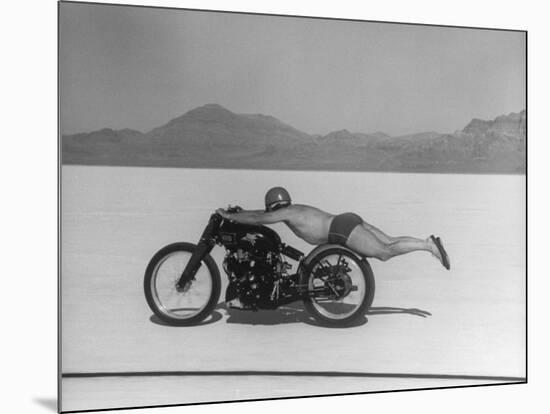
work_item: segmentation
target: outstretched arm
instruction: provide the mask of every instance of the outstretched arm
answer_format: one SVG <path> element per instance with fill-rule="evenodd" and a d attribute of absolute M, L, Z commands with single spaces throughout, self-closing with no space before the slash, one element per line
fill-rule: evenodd
<path fill-rule="evenodd" d="M 232 220 L 240 223 L 247 224 L 271 224 L 283 221 L 285 220 L 286 216 L 283 210 L 279 210 L 271 212 L 265 212 L 261 210 L 244 210 L 234 213 L 229 213 L 223 209 L 217 209 L 216 212 L 226 219 Z"/>

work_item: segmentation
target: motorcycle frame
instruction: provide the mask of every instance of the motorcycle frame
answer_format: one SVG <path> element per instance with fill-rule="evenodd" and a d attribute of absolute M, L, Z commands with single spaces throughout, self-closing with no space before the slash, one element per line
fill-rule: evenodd
<path fill-rule="evenodd" d="M 209 221 L 204 230 L 198 242 L 197 247 L 182 273 L 177 285 L 177 289 L 182 289 L 188 283 L 193 280 L 202 263 L 202 259 L 211 252 L 214 246 L 218 244 L 226 248 L 228 247 L 220 240 L 218 233 L 224 220 L 219 214 L 215 213 L 210 216 Z M 359 260 L 363 260 L 357 256 L 357 254 L 350 249 L 344 246 L 333 244 L 326 244 L 320 245 L 313 249 L 309 254 L 305 255 L 297 250 L 283 243 L 279 243 L 278 250 L 283 255 L 285 249 L 292 249 L 301 255 L 299 260 L 287 255 L 284 256 L 297 261 L 297 272 L 288 276 L 295 280 L 296 294 L 279 303 L 281 305 L 297 300 L 304 299 L 304 297 L 314 297 L 318 294 L 317 290 L 309 290 L 308 285 L 303 283 L 305 273 L 309 272 L 309 267 L 313 259 L 319 254 L 327 250 L 336 248 L 340 250 L 346 251 L 351 254 Z"/>

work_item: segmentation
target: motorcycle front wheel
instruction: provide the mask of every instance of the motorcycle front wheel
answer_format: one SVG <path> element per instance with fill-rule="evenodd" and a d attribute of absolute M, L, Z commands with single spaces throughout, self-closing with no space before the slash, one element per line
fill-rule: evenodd
<path fill-rule="evenodd" d="M 307 286 L 307 294 L 304 298 L 304 305 L 308 312 L 324 325 L 337 326 L 346 326 L 351 324 L 366 313 L 373 302 L 375 287 L 374 275 L 369 264 L 365 259 L 361 260 L 358 256 L 346 249 L 330 248 L 321 252 L 310 261 L 302 275 L 302 283 Z"/>
<path fill-rule="evenodd" d="M 181 242 L 168 245 L 157 252 L 150 261 L 146 269 L 144 280 L 144 290 L 147 303 L 155 315 L 164 322 L 171 325 L 184 326 L 196 324 L 204 320 L 214 309 L 218 302 L 221 288 L 221 281 L 219 271 L 212 257 L 208 254 L 202 259 L 201 264 L 193 280 L 182 289 L 177 290 L 176 285 L 186 265 L 197 247 L 193 244 Z"/>

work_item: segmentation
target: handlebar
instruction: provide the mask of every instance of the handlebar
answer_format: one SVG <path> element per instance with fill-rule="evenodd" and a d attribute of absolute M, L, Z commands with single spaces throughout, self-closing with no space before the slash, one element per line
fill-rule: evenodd
<path fill-rule="evenodd" d="M 243 210 L 240 206 L 227 206 L 229 207 L 225 210 L 229 213 L 237 213 Z"/>

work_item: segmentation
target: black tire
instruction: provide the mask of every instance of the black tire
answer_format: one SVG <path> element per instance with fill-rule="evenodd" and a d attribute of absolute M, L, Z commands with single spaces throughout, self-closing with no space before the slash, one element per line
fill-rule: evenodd
<path fill-rule="evenodd" d="M 206 264 L 211 280 L 211 292 L 205 306 L 201 308 L 199 312 L 188 317 L 183 316 L 179 317 L 172 315 L 158 303 L 160 300 L 155 293 L 156 289 L 153 284 L 156 280 L 158 269 L 167 258 L 175 253 L 182 252 L 192 253 L 198 247 L 191 243 L 180 242 L 166 246 L 157 252 L 150 261 L 146 269 L 144 279 L 144 291 L 147 302 L 154 314 L 165 323 L 178 326 L 185 326 L 197 324 L 209 316 L 216 306 L 219 299 L 221 287 L 221 281 L 219 271 L 215 262 L 209 254 L 204 257 L 201 263 L 202 265 Z M 183 295 L 186 293 L 179 293 Z"/>
<path fill-rule="evenodd" d="M 319 263 L 328 257 L 334 255 L 341 255 L 354 262 L 359 269 L 365 284 L 365 292 L 361 302 L 353 311 L 350 315 L 344 318 L 334 318 L 320 312 L 316 306 L 315 299 L 307 295 L 303 299 L 306 310 L 319 322 L 324 325 L 333 326 L 347 326 L 352 324 L 359 318 L 365 315 L 372 304 L 374 298 L 375 288 L 375 282 L 373 273 L 370 265 L 366 259 L 362 259 L 347 249 L 330 248 L 321 252 L 310 260 L 308 264 L 301 273 L 301 284 L 311 287 L 310 283 L 314 277 L 313 271 Z"/>

